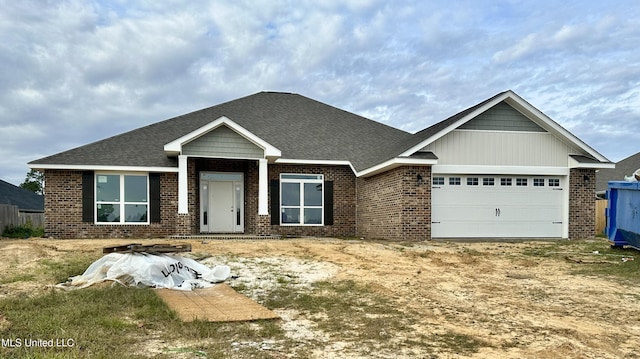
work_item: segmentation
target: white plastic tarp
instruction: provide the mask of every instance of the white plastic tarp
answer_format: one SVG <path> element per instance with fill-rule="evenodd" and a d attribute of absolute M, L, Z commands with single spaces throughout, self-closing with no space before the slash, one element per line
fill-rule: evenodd
<path fill-rule="evenodd" d="M 225 281 L 230 276 L 230 268 L 225 265 L 217 265 L 212 269 L 192 259 L 177 256 L 140 253 L 110 253 L 90 265 L 82 275 L 71 277 L 68 282 L 58 285 L 63 288 L 84 288 L 105 281 L 114 281 L 125 285 L 144 286 L 182 290 L 191 290 L 195 288 L 213 287 L 214 283 Z"/>

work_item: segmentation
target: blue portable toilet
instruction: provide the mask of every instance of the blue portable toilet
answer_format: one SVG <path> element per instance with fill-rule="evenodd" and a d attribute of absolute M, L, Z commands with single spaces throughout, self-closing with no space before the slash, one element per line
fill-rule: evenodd
<path fill-rule="evenodd" d="M 609 181 L 607 190 L 608 206 L 606 213 L 606 227 L 605 231 L 609 240 L 612 242 L 612 247 L 619 247 L 630 246 L 640 250 L 640 182 Z"/>

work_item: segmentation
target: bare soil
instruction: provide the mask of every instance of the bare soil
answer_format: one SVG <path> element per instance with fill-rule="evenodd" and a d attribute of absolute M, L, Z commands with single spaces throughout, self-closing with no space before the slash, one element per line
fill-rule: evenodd
<path fill-rule="evenodd" d="M 132 243 L 192 243 L 192 256 L 209 257 L 202 262 L 209 263 L 225 261 L 232 267 L 232 275 L 260 290 L 268 291 L 273 282 L 265 280 L 274 269 L 298 278 L 297 282 L 302 286 L 321 280 L 351 280 L 365 284 L 417 319 L 412 329 L 428 337 L 455 332 L 483 343 L 476 352 L 459 354 L 455 348 L 442 348 L 424 357 L 453 358 L 463 357 L 482 358 L 640 358 L 640 286 L 600 276 L 572 274 L 576 261 L 526 255 L 525 251 L 552 245 L 546 242 L 499 243 L 434 242 L 408 243 L 329 239 L 173 241 L 162 240 L 0 240 L 0 269 L 3 277 L 18 275 L 44 258 L 59 258 L 82 252 L 100 257 L 102 247 Z M 294 311 L 280 310 L 282 328 L 298 340 L 312 340 L 323 344 L 314 354 L 319 358 L 358 357 L 354 347 L 314 328 L 312 319 Z M 31 281 L 14 281 L 0 286 L 0 297 L 26 293 L 33 295 L 45 292 L 51 284 Z"/>

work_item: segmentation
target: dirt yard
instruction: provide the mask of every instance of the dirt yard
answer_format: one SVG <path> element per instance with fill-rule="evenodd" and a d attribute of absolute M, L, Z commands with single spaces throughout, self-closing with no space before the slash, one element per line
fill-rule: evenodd
<path fill-rule="evenodd" d="M 282 317 L 281 325 L 291 339 L 316 342 L 313 354 L 319 358 L 400 357 L 475 358 L 640 358 L 640 281 L 611 279 L 603 275 L 575 274 L 575 270 L 609 261 L 621 261 L 614 255 L 604 257 L 592 252 L 562 254 L 563 247 L 554 242 L 486 243 L 436 242 L 406 243 L 323 239 L 278 240 L 170 241 L 165 240 L 135 241 L 141 243 L 192 243 L 192 255 L 207 264 L 228 264 L 237 278 L 230 281 L 231 285 L 245 287 L 245 294 L 258 299 L 278 284 L 278 276 L 287 275 L 303 288 L 321 280 L 330 281 L 351 280 L 374 289 L 375 294 L 388 299 L 413 319 L 409 332 L 421 334 L 423 339 L 454 333 L 477 342 L 477 350 L 460 354 L 455 345 L 433 347 L 428 351 L 421 351 L 419 342 L 399 353 L 363 352 L 356 343 L 340 338 L 339 333 L 327 333 L 315 326 L 313 318 L 292 310 L 280 309 L 275 311 Z M 86 252 L 97 255 L 104 246 L 133 243 L 129 240 L 32 240 L 0 240 L 0 267 L 4 273 L 18 273 L 23 269 L 33 267 L 44 258 L 60 258 L 72 253 Z M 0 298 L 21 292 L 33 295 L 46 290 L 47 284 L 17 281 L 0 285 Z M 387 333 L 380 330 L 380 341 L 391 341 L 408 332 Z M 551 248 L 559 255 L 539 254 Z M 607 242 L 600 240 L 595 244 L 607 248 Z"/>

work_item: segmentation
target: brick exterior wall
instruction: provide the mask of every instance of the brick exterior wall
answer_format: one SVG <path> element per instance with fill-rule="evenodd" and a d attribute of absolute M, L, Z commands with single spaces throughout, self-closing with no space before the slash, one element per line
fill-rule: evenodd
<path fill-rule="evenodd" d="M 569 177 L 569 239 L 587 239 L 595 237 L 595 169 L 571 169 Z M 588 183 L 585 184 L 585 180 L 588 176 Z"/>
<path fill-rule="evenodd" d="M 270 224 L 270 215 L 258 216 L 258 161 L 230 160 L 188 159 L 189 199 L 189 215 L 178 215 L 177 173 L 164 173 L 160 175 L 161 195 L 161 222 L 148 225 L 97 225 L 82 221 L 82 171 L 60 170 L 46 170 L 45 221 L 45 236 L 57 238 L 158 238 L 179 234 L 199 234 L 199 184 L 198 175 L 200 171 L 215 171 L 242 172 L 245 176 L 245 233 L 261 235 L 278 234 L 288 236 L 357 236 L 403 240 L 428 240 L 431 235 L 431 167 L 404 166 L 370 177 L 357 179 L 348 166 L 293 165 L 273 164 L 268 165 L 268 180 L 279 180 L 280 173 L 323 174 L 325 181 L 334 181 L 334 224 L 325 226 L 282 226 Z M 595 237 L 595 169 L 572 169 L 569 178 L 569 239 L 591 238 Z M 417 174 L 422 176 L 423 184 L 417 185 Z M 589 182 L 585 185 L 584 176 L 589 176 Z"/>
<path fill-rule="evenodd" d="M 46 187 L 45 202 L 45 236 L 56 238 L 141 238 L 164 237 L 175 234 L 177 206 L 177 173 L 164 173 L 160 175 L 161 197 L 161 222 L 147 225 L 97 225 L 82 221 L 82 171 L 60 170 L 45 170 L 45 183 Z"/>
<path fill-rule="evenodd" d="M 332 166 L 310 165 L 305 166 L 297 165 L 282 165 L 274 164 L 268 166 L 268 173 L 269 181 L 274 180 L 280 180 L 280 173 L 303 174 L 320 174 L 324 175 L 324 181 L 333 181 L 334 217 L 334 224 L 322 226 L 290 226 L 270 225 L 272 234 L 278 234 L 286 236 L 310 236 L 333 237 L 348 237 L 356 235 L 356 178 L 349 166 Z M 271 208 L 271 196 L 269 196 L 269 208 Z"/>
<path fill-rule="evenodd" d="M 358 179 L 358 209 L 357 213 L 358 235 L 370 238 L 383 238 L 401 240 L 426 240 L 431 238 L 431 167 L 411 166 L 404 166 L 370 177 Z M 422 177 L 422 185 L 417 185 L 417 179 L 418 174 Z"/>

